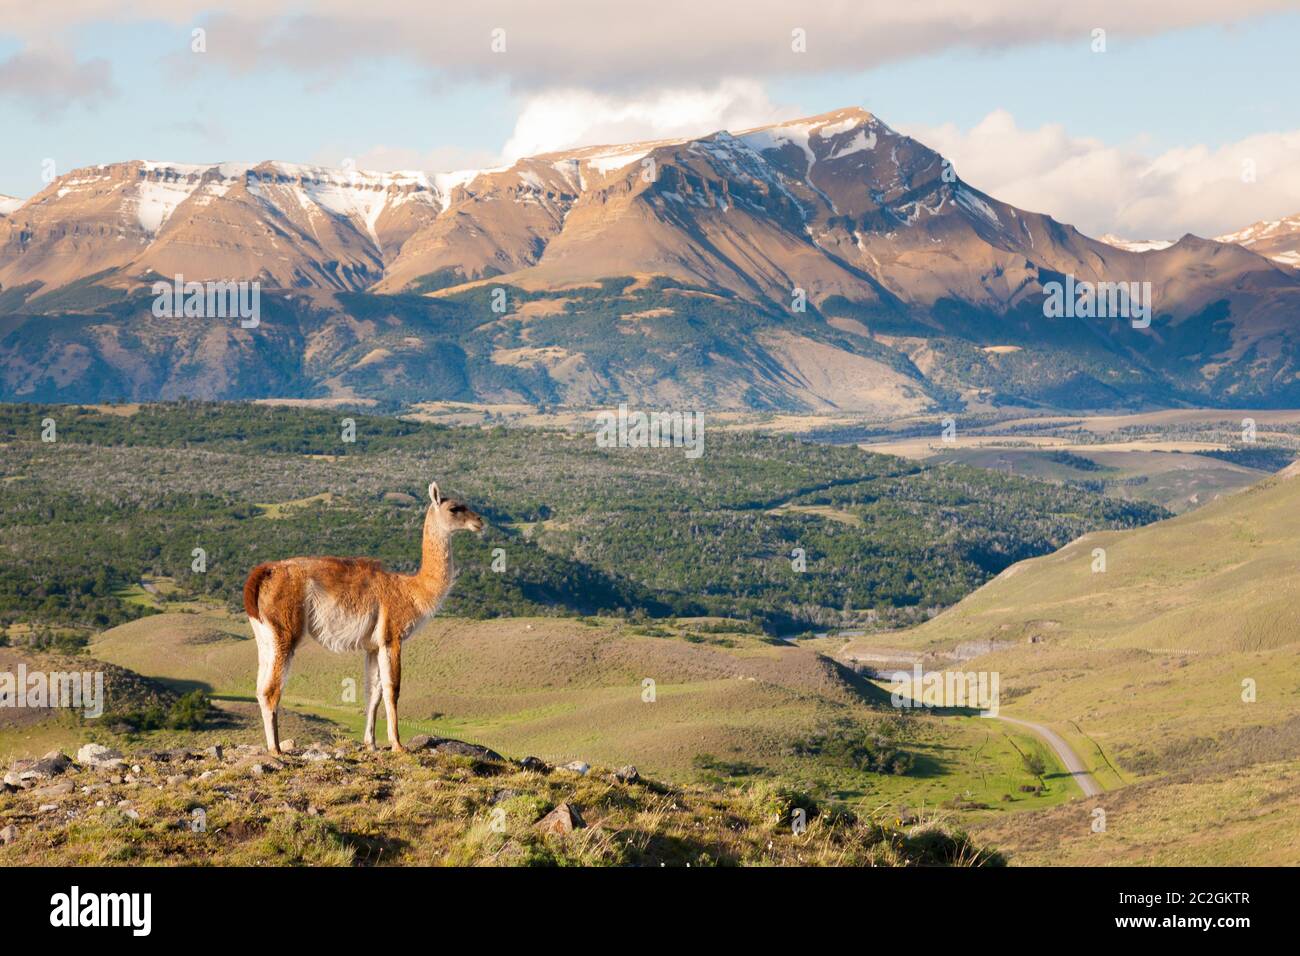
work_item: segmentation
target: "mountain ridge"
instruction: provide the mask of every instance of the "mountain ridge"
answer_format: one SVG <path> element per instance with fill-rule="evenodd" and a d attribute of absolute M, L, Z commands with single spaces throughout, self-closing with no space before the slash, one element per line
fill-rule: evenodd
<path fill-rule="evenodd" d="M 0 340 L 0 395 L 48 398 L 103 396 L 105 375 L 132 397 L 167 397 L 158 374 L 135 371 L 119 327 L 157 279 L 260 282 L 285 317 L 268 342 L 225 330 L 154 329 L 203 370 L 186 385 L 195 397 L 378 396 L 402 402 L 435 398 L 590 404 L 621 397 L 752 407 L 845 408 L 893 413 L 980 403 L 1116 408 L 1137 402 L 1289 401 L 1300 396 L 1300 342 L 1292 340 L 1290 317 L 1300 310 L 1300 276 L 1246 248 L 1187 236 L 1163 249 L 1137 252 L 1115 247 L 1041 213 L 1020 210 L 967 184 L 941 155 L 861 109 L 851 108 L 730 133 L 565 150 L 521 158 L 508 166 L 443 174 L 365 172 L 279 162 L 186 165 L 134 160 L 65 174 L 0 221 L 0 312 L 16 330 Z M 1124 282 L 1150 291 L 1154 325 L 1141 333 L 1115 314 L 1063 323 L 1045 318 L 1045 290 L 1066 276 L 1085 284 Z M 231 354 L 248 355 L 272 348 L 277 375 L 232 389 Z M 55 330 L 35 316 L 107 314 L 114 320 Z M 332 350 L 343 366 L 313 367 L 311 357 Z M 487 303 L 491 290 L 509 290 L 509 302 Z M 395 305 L 391 297 L 412 295 L 427 303 Z M 1018 345 L 1016 354 L 983 350 Z"/>

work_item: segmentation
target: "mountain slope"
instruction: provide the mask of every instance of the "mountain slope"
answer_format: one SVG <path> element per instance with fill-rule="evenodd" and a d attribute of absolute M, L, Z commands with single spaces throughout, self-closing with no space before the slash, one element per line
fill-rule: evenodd
<path fill-rule="evenodd" d="M 1000 670 L 1006 711 L 1053 724 L 1075 741 L 1081 732 L 1104 747 L 1126 780 L 1213 762 L 1216 767 L 1294 756 L 1300 739 L 1300 666 L 1296 653 L 1300 630 L 1300 566 L 1293 557 L 1300 546 L 1300 471 L 1293 465 L 1273 478 L 1175 518 L 1133 530 L 1090 534 L 1053 554 L 1014 565 L 939 617 L 903 635 L 895 644 L 942 659 L 963 645 L 989 652 L 962 667 Z M 1243 692 L 1246 680 L 1253 682 L 1258 699 L 1246 703 Z M 1104 553 L 1104 571 L 1096 571 L 1099 549 Z M 843 653 L 852 657 L 858 646 L 852 643 Z"/>
<path fill-rule="evenodd" d="M 1300 858 L 1300 797 L 1294 786 L 1300 765 L 1300 588 L 1300 470 L 1293 465 L 1277 476 L 1179 517 L 1135 530 L 1090 534 L 1053 554 L 1014 565 L 950 610 L 906 634 L 852 641 L 840 654 L 876 658 L 920 652 L 927 668 L 999 673 L 1002 713 L 1043 722 L 1068 740 L 1110 792 L 1098 799 L 1012 824 L 992 821 L 977 831 L 1024 863 L 1295 864 Z M 1107 835 L 1099 836 L 1090 827 L 1096 805 L 1107 811 Z M 1096 571 L 1099 548 L 1104 552 L 1105 571 Z"/>

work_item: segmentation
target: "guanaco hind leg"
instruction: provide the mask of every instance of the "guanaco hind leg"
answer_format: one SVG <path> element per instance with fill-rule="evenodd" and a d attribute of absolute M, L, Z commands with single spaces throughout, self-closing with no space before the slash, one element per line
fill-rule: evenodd
<path fill-rule="evenodd" d="M 272 754 L 280 754 L 278 730 L 278 710 L 288 665 L 288 641 L 278 639 L 274 627 L 267 622 L 249 619 L 257 644 L 259 659 L 257 689 L 257 697 L 263 720 L 267 749 Z"/>

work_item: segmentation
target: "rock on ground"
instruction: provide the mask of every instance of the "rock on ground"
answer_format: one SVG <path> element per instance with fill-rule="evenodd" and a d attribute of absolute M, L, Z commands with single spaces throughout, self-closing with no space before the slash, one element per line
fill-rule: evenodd
<path fill-rule="evenodd" d="M 560 804 L 535 824 L 535 828 L 543 833 L 562 834 L 585 827 L 585 823 L 577 807 L 566 802 Z"/>
<path fill-rule="evenodd" d="M 505 762 L 505 758 L 489 748 L 454 739 L 417 735 L 406 744 L 408 750 L 432 750 L 438 753 L 456 755 Z"/>
<path fill-rule="evenodd" d="M 75 789 L 74 784 L 70 781 L 62 781 L 62 782 L 35 789 L 31 791 L 31 796 L 36 799 L 51 797 L 68 795 L 73 793 Z"/>
<path fill-rule="evenodd" d="M 100 767 L 112 767 L 125 766 L 121 753 L 97 743 L 87 743 L 79 749 L 77 755 L 77 762 L 85 766 Z"/>

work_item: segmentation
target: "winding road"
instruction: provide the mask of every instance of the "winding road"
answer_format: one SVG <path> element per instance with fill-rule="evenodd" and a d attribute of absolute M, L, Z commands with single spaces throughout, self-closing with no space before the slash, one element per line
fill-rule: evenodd
<path fill-rule="evenodd" d="M 1059 735 L 1044 725 L 998 715 L 997 719 L 1031 730 L 1047 741 L 1087 797 L 1101 795 L 1104 791 L 1070 745 Z"/>

